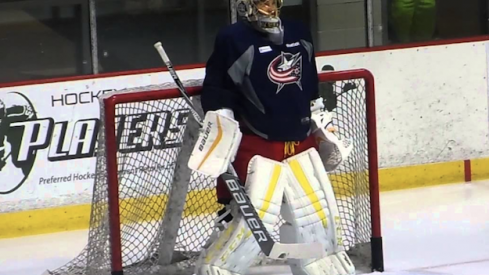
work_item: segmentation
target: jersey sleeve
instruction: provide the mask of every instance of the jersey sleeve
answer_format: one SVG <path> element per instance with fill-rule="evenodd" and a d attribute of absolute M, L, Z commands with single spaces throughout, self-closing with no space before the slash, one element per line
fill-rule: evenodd
<path fill-rule="evenodd" d="M 306 33 L 306 40 L 310 42 L 312 46 L 312 56 L 311 60 L 312 70 L 311 81 L 313 82 L 312 86 L 314 90 L 313 92 L 312 90 L 312 96 L 311 100 L 315 100 L 315 99 L 319 98 L 319 80 L 317 67 L 315 55 L 316 57 L 316 54 L 315 47 L 313 42 L 311 33 L 308 29 L 303 33 Z"/>
<path fill-rule="evenodd" d="M 312 59 L 313 70 L 314 72 L 312 78 L 314 83 L 313 87 L 314 91 L 313 91 L 311 100 L 315 100 L 315 99 L 319 98 L 319 80 L 317 68 L 315 56 Z"/>
<path fill-rule="evenodd" d="M 201 103 L 204 112 L 226 108 L 234 110 L 237 104 L 237 95 L 234 83 L 229 76 L 228 71 L 232 63 L 233 56 L 232 41 L 229 41 L 229 37 L 221 32 L 216 37 L 213 51 L 206 65 L 206 72 L 203 84 L 203 88 L 201 96 Z"/>

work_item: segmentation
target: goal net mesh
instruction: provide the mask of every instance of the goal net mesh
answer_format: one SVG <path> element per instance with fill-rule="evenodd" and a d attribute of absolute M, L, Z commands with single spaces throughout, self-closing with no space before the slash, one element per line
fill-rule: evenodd
<path fill-rule="evenodd" d="M 187 166 L 188 157 L 198 136 L 198 129 L 187 104 L 179 95 L 173 84 L 118 91 L 114 94 L 126 96 L 130 94 L 131 101 L 114 105 L 115 116 L 105 117 L 104 100 L 113 94 L 105 95 L 101 100 L 101 125 L 98 143 L 96 173 L 93 194 L 88 242 L 79 256 L 60 268 L 47 272 L 58 275 L 79 274 L 101 275 L 111 274 L 113 249 L 115 240 L 111 236 L 111 228 L 120 227 L 120 250 L 115 249 L 116 253 L 120 253 L 124 274 L 191 274 L 197 257 L 213 230 L 216 213 L 222 207 L 216 203 L 215 190 L 215 180 L 190 171 Z M 367 265 L 370 260 L 370 250 L 364 246 L 370 242 L 372 233 L 369 190 L 369 176 L 366 112 L 366 90 L 365 79 L 346 80 L 338 79 L 320 82 L 320 94 L 325 100 L 325 105 L 334 113 L 334 122 L 342 138 L 351 138 L 354 143 L 354 149 L 349 158 L 329 176 L 334 188 L 341 216 L 344 245 L 352 257 Z M 117 159 L 117 173 L 114 178 L 107 172 L 108 162 Z M 118 224 L 115 224 L 114 213 L 109 213 L 109 202 L 119 204 Z M 109 185 L 113 179 L 117 179 L 118 196 L 109 195 Z M 115 142 L 118 151 L 112 155 L 106 147 L 106 141 Z M 105 130 L 109 123 L 114 124 L 115 132 L 107 136 Z M 186 86 L 200 86 L 201 80 L 183 82 Z M 156 100 L 147 100 L 144 96 L 150 92 L 159 96 Z M 272 235 L 279 242 L 278 223 Z M 268 262 L 262 258 L 257 260 L 256 267 Z M 195 96 L 191 99 L 200 107 L 199 97 Z"/>

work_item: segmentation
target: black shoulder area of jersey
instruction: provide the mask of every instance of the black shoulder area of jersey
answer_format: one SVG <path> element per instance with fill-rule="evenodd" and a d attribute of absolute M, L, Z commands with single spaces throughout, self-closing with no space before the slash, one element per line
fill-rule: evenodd
<path fill-rule="evenodd" d="M 296 20 L 287 19 L 283 19 L 282 22 L 284 28 L 284 32 L 285 36 L 286 37 L 292 40 L 297 40 L 304 39 L 310 42 L 312 42 L 312 38 L 310 30 L 302 21 Z"/>
<path fill-rule="evenodd" d="M 222 27 L 219 31 L 217 35 L 217 39 L 221 42 L 227 42 L 242 39 L 244 35 L 245 36 L 249 35 L 250 31 L 252 31 L 245 21 L 240 20 L 238 22 Z"/>

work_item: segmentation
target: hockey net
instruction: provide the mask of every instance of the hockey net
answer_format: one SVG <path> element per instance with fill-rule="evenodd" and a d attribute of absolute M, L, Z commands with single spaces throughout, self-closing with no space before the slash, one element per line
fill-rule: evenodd
<path fill-rule="evenodd" d="M 100 98 L 101 127 L 98 142 L 96 176 L 94 185 L 88 243 L 79 256 L 63 266 L 46 274 L 68 275 L 81 274 L 99 275 L 114 274 L 192 274 L 196 258 L 212 232 L 216 213 L 222 207 L 215 202 L 215 180 L 188 170 L 187 161 L 198 135 L 198 126 L 192 117 L 188 106 L 172 83 L 161 86 L 146 87 L 107 94 Z M 382 271 L 383 267 L 380 225 L 377 156 L 376 140 L 374 83 L 372 75 L 366 70 L 320 73 L 320 94 L 325 100 L 326 106 L 334 113 L 334 122 L 341 137 L 353 138 L 354 150 L 348 160 L 329 175 L 334 188 L 342 220 L 344 243 L 358 270 L 369 271 L 373 270 Z M 200 80 L 184 82 L 196 106 L 199 107 Z M 270 261 L 261 258 L 255 264 L 256 268 Z M 279 241 L 278 224 L 272 235 Z"/>

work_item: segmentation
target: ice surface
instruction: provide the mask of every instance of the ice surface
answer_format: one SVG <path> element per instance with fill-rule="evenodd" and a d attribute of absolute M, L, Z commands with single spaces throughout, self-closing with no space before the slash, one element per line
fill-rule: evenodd
<path fill-rule="evenodd" d="M 489 275 L 489 181 L 464 184 L 451 185 L 381 193 L 382 226 L 384 245 L 384 256 L 386 272 L 373 274 L 382 275 Z M 87 230 L 60 233 L 0 240 L 0 275 L 40 275 L 47 269 L 53 269 L 66 263 L 77 255 L 86 244 Z M 258 270 L 252 270 L 252 274 L 272 275 L 290 274 L 287 268 L 265 267 Z"/>

